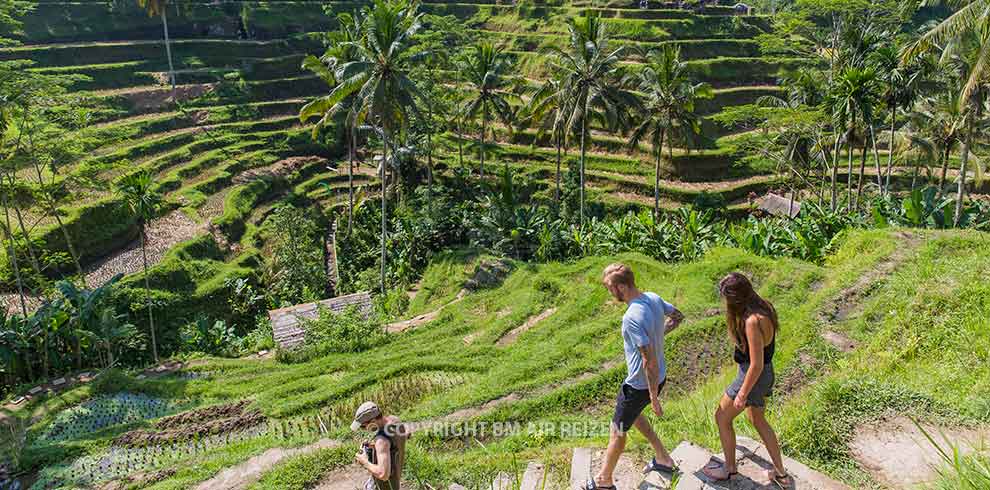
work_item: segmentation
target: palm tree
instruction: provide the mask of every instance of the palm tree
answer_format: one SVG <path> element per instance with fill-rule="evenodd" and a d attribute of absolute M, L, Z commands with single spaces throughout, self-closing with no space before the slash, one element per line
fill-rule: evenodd
<path fill-rule="evenodd" d="M 332 90 L 338 86 L 338 81 L 334 75 L 334 70 L 339 66 L 357 59 L 357 50 L 355 46 L 362 38 L 362 20 L 359 14 L 340 13 L 336 16 L 338 30 L 328 34 L 329 47 L 321 58 L 310 55 L 303 59 L 302 67 L 319 76 Z M 348 216 L 347 235 L 351 234 L 352 229 L 354 205 L 354 190 L 353 179 L 354 157 L 356 149 L 356 129 L 354 124 L 355 112 L 355 97 L 353 94 L 332 105 L 327 103 L 329 95 L 316 98 L 302 107 L 299 116 L 302 123 L 314 117 L 320 118 L 313 128 L 313 140 L 317 139 L 320 131 L 327 127 L 341 115 L 345 118 L 344 129 L 348 152 Z"/>
<path fill-rule="evenodd" d="M 949 157 L 954 148 L 961 142 L 965 125 L 965 116 L 956 98 L 957 94 L 948 92 L 941 92 L 933 96 L 925 97 L 909 115 L 909 131 L 908 139 L 913 146 L 925 149 L 936 156 L 936 164 L 941 167 L 938 185 L 940 199 L 944 193 L 949 169 Z"/>
<path fill-rule="evenodd" d="M 467 57 L 458 65 L 464 79 L 471 87 L 472 95 L 462 103 L 462 113 L 471 121 L 480 115 L 481 123 L 479 138 L 480 164 L 480 176 L 484 178 L 485 154 L 485 140 L 489 122 L 493 119 L 497 119 L 511 130 L 514 119 L 514 112 L 509 102 L 513 95 L 510 90 L 519 78 L 512 75 L 513 65 L 502 48 L 488 42 L 480 42 L 472 47 Z M 508 167 L 507 160 L 504 166 Z"/>
<path fill-rule="evenodd" d="M 139 7 L 145 9 L 149 16 L 159 15 L 163 23 L 164 40 L 169 68 L 169 78 L 171 85 L 173 102 L 175 102 L 176 92 L 176 81 L 171 52 L 168 26 L 166 13 L 168 0 L 137 0 Z"/>
<path fill-rule="evenodd" d="M 958 102 L 966 117 L 966 125 L 962 145 L 958 193 L 953 224 L 958 225 L 962 216 L 962 211 L 974 127 L 982 117 L 983 106 L 986 102 L 988 89 L 987 84 L 990 79 L 990 15 L 990 0 L 953 0 L 950 4 L 959 8 L 950 16 L 922 36 L 902 53 L 902 60 L 907 62 L 924 54 L 941 49 L 942 62 L 950 61 L 957 67 L 959 78 L 962 82 Z"/>
<path fill-rule="evenodd" d="M 585 16 L 568 20 L 569 39 L 565 49 L 554 47 L 549 50 L 551 55 L 550 72 L 561 74 L 563 86 L 572 102 L 567 120 L 567 134 L 579 133 L 580 137 L 579 179 L 580 183 L 580 219 L 583 226 L 585 215 L 585 167 L 587 143 L 589 132 L 589 119 L 596 119 L 603 127 L 612 128 L 624 125 L 626 112 L 636 107 L 637 99 L 632 93 L 620 87 L 618 82 L 621 78 L 619 62 L 624 51 L 622 47 L 610 50 L 609 37 L 605 25 L 599 18 L 586 11 Z"/>
<path fill-rule="evenodd" d="M 655 160 L 654 215 L 659 218 L 660 175 L 661 159 L 664 142 L 668 145 L 669 155 L 673 156 L 673 141 L 674 131 L 679 132 L 685 142 L 690 142 L 700 131 L 700 121 L 695 112 L 695 100 L 701 98 L 710 98 L 713 94 L 711 87 L 704 83 L 692 83 L 687 77 L 685 64 L 680 61 L 680 50 L 671 44 L 666 44 L 658 51 L 651 51 L 648 55 L 648 64 L 639 72 L 638 90 L 645 94 L 639 123 L 634 129 L 628 142 L 631 147 L 636 148 L 645 136 L 649 139 Z"/>
<path fill-rule="evenodd" d="M 380 129 L 383 143 L 383 157 L 379 175 L 382 187 L 381 206 L 381 289 L 385 294 L 386 240 L 387 232 L 385 163 L 389 161 L 388 154 L 392 146 L 396 144 L 396 136 L 408 127 L 410 121 L 409 112 L 417 113 L 416 102 L 418 91 L 410 78 L 412 38 L 421 26 L 417 5 L 401 1 L 375 0 L 373 7 L 365 8 L 361 39 L 344 43 L 355 50 L 355 58 L 336 67 L 333 74 L 338 83 L 321 104 L 330 108 L 354 95 L 353 123 L 356 127 L 367 123 Z"/>
<path fill-rule="evenodd" d="M 882 87 L 881 99 L 886 105 L 890 122 L 889 131 L 888 160 L 885 180 L 878 174 L 878 182 L 884 194 L 888 192 L 890 184 L 890 177 L 893 169 L 894 157 L 895 137 L 898 111 L 902 108 L 909 108 L 920 94 L 919 83 L 923 80 L 922 73 L 917 63 L 906 65 L 900 64 L 900 48 L 895 44 L 884 44 L 872 52 L 869 57 L 869 61 L 876 71 Z"/>
<path fill-rule="evenodd" d="M 561 169 L 562 151 L 566 138 L 567 117 L 573 111 L 572 102 L 563 80 L 558 77 L 552 77 L 539 87 L 533 95 L 526 110 L 526 118 L 529 123 L 535 125 L 538 130 L 534 144 L 548 132 L 552 135 L 557 155 L 556 162 L 555 187 L 554 202 L 559 204 L 561 191 Z"/>
<path fill-rule="evenodd" d="M 159 359 L 158 355 L 151 296 L 146 245 L 146 222 L 153 217 L 160 203 L 160 195 L 154 190 L 155 186 L 151 173 L 143 171 L 126 175 L 117 184 L 117 191 L 136 218 L 139 229 L 140 243 L 141 248 L 144 274 L 144 282 L 146 293 L 146 303 L 148 315 L 150 336 L 154 361 L 157 363 Z"/>
<path fill-rule="evenodd" d="M 839 122 L 848 123 L 849 127 L 846 138 L 848 150 L 847 158 L 848 162 L 848 206 L 850 211 L 856 206 L 862 194 L 865 175 L 866 149 L 866 131 L 872 131 L 873 111 L 873 104 L 876 82 L 876 72 L 868 68 L 849 67 L 845 69 L 835 80 L 829 102 L 832 108 L 834 119 Z M 856 135 L 857 124 L 861 119 L 864 133 L 862 139 L 863 147 L 858 188 L 854 202 L 852 181 L 853 175 L 853 164 L 854 142 Z M 833 180 L 837 170 L 837 166 L 833 166 Z"/>

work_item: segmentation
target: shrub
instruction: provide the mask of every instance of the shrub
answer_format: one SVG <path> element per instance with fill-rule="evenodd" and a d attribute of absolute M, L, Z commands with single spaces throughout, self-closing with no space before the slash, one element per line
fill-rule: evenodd
<path fill-rule="evenodd" d="M 355 307 L 350 307 L 339 313 L 320 307 L 317 319 L 304 322 L 307 344 L 312 345 L 315 350 L 321 354 L 334 353 L 354 353 L 363 351 L 379 344 L 384 343 L 387 339 L 380 317 L 374 314 L 367 316 Z"/>

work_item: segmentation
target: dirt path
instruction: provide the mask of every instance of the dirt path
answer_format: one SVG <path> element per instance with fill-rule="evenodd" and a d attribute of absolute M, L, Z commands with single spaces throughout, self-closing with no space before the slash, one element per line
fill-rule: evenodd
<path fill-rule="evenodd" d="M 281 448 L 272 448 L 259 455 L 255 456 L 240 464 L 225 469 L 210 479 L 203 482 L 196 486 L 194 490 L 242 490 L 259 480 L 266 472 L 270 470 L 280 462 L 287 458 L 310 453 L 322 449 L 339 446 L 339 442 L 325 439 L 309 445 L 291 449 Z"/>
<path fill-rule="evenodd" d="M 423 314 L 407 320 L 395 322 L 386 325 L 386 331 L 390 333 L 400 333 L 429 323 L 436 319 L 445 308 L 462 300 L 467 295 L 467 291 L 462 289 L 454 299 L 433 311 Z"/>
<path fill-rule="evenodd" d="M 520 326 L 513 329 L 501 337 L 496 343 L 497 346 L 502 347 L 508 346 L 514 343 L 518 337 L 526 332 L 544 320 L 551 316 L 558 310 L 555 306 L 529 318 Z"/>
<path fill-rule="evenodd" d="M 986 448 L 990 440 L 990 428 L 954 428 L 923 425 L 924 430 L 933 438 L 934 444 L 914 422 L 901 416 L 878 423 L 864 424 L 857 428 L 850 447 L 853 458 L 878 480 L 892 488 L 903 489 L 914 488 L 934 480 L 938 476 L 937 469 L 945 464 L 939 451 L 939 447 L 951 457 L 952 451 L 950 444 L 957 446 L 963 455 Z"/>

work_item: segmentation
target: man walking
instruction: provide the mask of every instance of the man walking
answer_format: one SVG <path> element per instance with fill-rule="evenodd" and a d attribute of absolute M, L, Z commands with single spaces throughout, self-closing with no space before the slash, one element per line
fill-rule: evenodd
<path fill-rule="evenodd" d="M 384 416 L 377 405 L 370 401 L 364 403 L 358 408 L 351 426 L 352 431 L 364 430 L 374 434 L 373 442 L 362 445 L 362 450 L 355 455 L 355 462 L 363 467 L 370 473 L 371 477 L 365 486 L 365 490 L 400 490 L 401 473 L 404 465 L 405 451 L 405 444 L 408 434 L 398 418 L 393 416 Z"/>
<path fill-rule="evenodd" d="M 659 399 L 659 395 L 666 381 L 666 368 L 664 354 L 664 335 L 678 327 L 685 317 L 679 310 L 654 293 L 641 291 L 637 288 L 632 270 L 624 264 L 616 263 L 605 268 L 602 279 L 605 287 L 615 299 L 627 303 L 628 307 L 623 317 L 621 328 L 628 374 L 619 392 L 611 427 L 610 439 L 602 468 L 594 478 L 588 481 L 585 490 L 614 490 L 613 473 L 626 443 L 628 430 L 634 426 L 645 436 L 655 451 L 656 457 L 646 466 L 645 471 L 655 471 L 672 475 L 676 470 L 675 463 L 642 413 L 646 406 L 650 405 L 655 415 L 661 417 L 663 413 Z"/>

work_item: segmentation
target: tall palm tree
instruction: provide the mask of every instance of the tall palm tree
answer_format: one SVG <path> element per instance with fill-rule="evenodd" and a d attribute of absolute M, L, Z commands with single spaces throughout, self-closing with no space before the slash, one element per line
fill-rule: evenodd
<path fill-rule="evenodd" d="M 902 60 L 908 62 L 925 53 L 941 50 L 941 61 L 950 62 L 957 67 L 959 78 L 962 82 L 958 102 L 966 114 L 966 124 L 961 151 L 958 193 L 954 218 L 955 226 L 960 223 L 965 195 L 967 174 L 970 164 L 970 157 L 974 127 L 982 117 L 982 111 L 987 99 L 988 85 L 990 78 L 990 0 L 951 0 L 946 3 L 959 8 L 950 16 L 923 35 L 902 53 Z"/>
<path fill-rule="evenodd" d="M 640 122 L 634 129 L 629 140 L 629 145 L 635 149 L 644 138 L 649 138 L 655 160 L 654 215 L 659 218 L 660 182 L 660 171 L 663 146 L 666 141 L 671 157 L 673 153 L 673 138 L 675 132 L 679 132 L 685 142 L 693 141 L 694 136 L 700 133 L 700 121 L 695 112 L 695 100 L 701 98 L 710 98 L 713 94 L 711 87 L 704 83 L 693 83 L 687 77 L 685 64 L 681 62 L 679 48 L 666 43 L 660 50 L 652 51 L 647 55 L 648 63 L 638 74 L 638 90 L 644 94 L 643 106 L 639 117 Z"/>
<path fill-rule="evenodd" d="M 865 175 L 866 149 L 866 143 L 867 133 L 871 131 L 873 120 L 873 113 L 876 82 L 876 72 L 869 68 L 848 67 L 834 81 L 829 101 L 835 119 L 849 124 L 846 137 L 847 145 L 848 181 L 847 204 L 850 211 L 855 207 L 862 194 Z M 853 162 L 854 144 L 859 121 L 862 122 L 863 133 L 861 141 L 863 145 L 858 187 L 854 201 L 852 180 L 853 176 Z M 833 180 L 837 168 L 833 167 Z"/>
<path fill-rule="evenodd" d="M 622 88 L 619 83 L 621 76 L 619 64 L 624 50 L 621 46 L 612 50 L 609 45 L 610 38 L 604 23 L 590 11 L 586 11 L 585 16 L 568 20 L 569 39 L 565 48 L 554 47 L 549 50 L 551 55 L 550 72 L 561 74 L 563 85 L 573 103 L 567 119 L 567 135 L 579 133 L 580 141 L 579 178 L 580 182 L 580 220 L 583 225 L 585 217 L 585 167 L 587 143 L 591 119 L 610 129 L 626 125 L 626 112 L 636 107 L 637 99 L 631 92 Z"/>
<path fill-rule="evenodd" d="M 329 95 L 316 98 L 302 107 L 299 116 L 302 123 L 312 118 L 319 118 L 313 129 L 312 139 L 318 139 L 319 132 L 341 117 L 344 117 L 344 130 L 348 155 L 348 215 L 347 236 L 352 233 L 354 203 L 354 187 L 353 178 L 354 158 L 356 149 L 355 102 L 356 96 L 353 94 L 333 104 L 328 104 Z M 362 39 L 362 20 L 359 14 L 340 13 L 336 17 L 338 30 L 328 34 L 329 46 L 321 58 L 310 55 L 304 58 L 302 67 L 312 72 L 322 79 L 333 90 L 339 83 L 333 72 L 340 65 L 357 60 L 356 44 Z"/>
<path fill-rule="evenodd" d="M 479 137 L 480 165 L 480 176 L 484 178 L 485 154 L 485 140 L 489 122 L 496 119 L 508 127 L 511 133 L 515 115 L 509 100 L 515 97 L 511 90 L 518 81 L 518 76 L 512 75 L 513 65 L 501 46 L 496 46 L 489 42 L 482 41 L 473 46 L 468 55 L 459 65 L 459 71 L 471 88 L 471 95 L 463 102 L 462 111 L 465 117 L 472 120 L 480 116 L 481 122 Z M 508 168 L 507 160 L 504 165 Z"/>
<path fill-rule="evenodd" d="M 410 120 L 410 112 L 417 113 L 416 99 L 419 92 L 410 77 L 413 37 L 420 28 L 421 22 L 417 4 L 403 1 L 375 0 L 373 7 L 364 9 L 362 30 L 364 34 L 360 39 L 344 43 L 355 50 L 355 58 L 336 67 L 333 75 L 339 82 L 322 103 L 330 108 L 354 95 L 353 123 L 357 126 L 367 124 L 380 129 L 383 142 L 383 159 L 379 169 L 382 188 L 381 203 L 381 267 L 380 286 L 384 295 L 385 288 L 387 220 L 386 165 L 389 160 L 389 151 L 397 144 L 396 139 L 398 134 L 408 128 Z"/>
<path fill-rule="evenodd" d="M 169 30 L 167 20 L 167 10 L 168 0 L 137 0 L 138 5 L 147 12 L 149 16 L 153 16 L 157 15 L 161 17 L 163 27 L 165 48 L 169 67 L 169 78 L 171 85 L 173 101 L 175 103 L 176 91 L 176 81 L 170 46 Z"/>
<path fill-rule="evenodd" d="M 146 293 L 146 304 L 148 315 L 150 336 L 154 361 L 159 361 L 151 297 L 150 282 L 148 272 L 148 263 L 146 245 L 146 224 L 154 215 L 161 201 L 160 195 L 155 191 L 155 185 L 151 172 L 143 171 L 127 175 L 117 182 L 117 191 L 136 218 L 139 229 L 140 244 L 141 248 L 144 274 L 144 282 Z"/>
<path fill-rule="evenodd" d="M 538 88 L 531 98 L 526 110 L 526 120 L 537 128 L 536 140 L 545 136 L 547 132 L 551 133 L 557 154 L 556 167 L 554 202 L 559 204 L 561 191 L 561 171 L 562 149 L 566 141 L 567 119 L 569 114 L 573 111 L 572 100 L 564 82 L 560 77 L 551 77 Z"/>
<path fill-rule="evenodd" d="M 890 184 L 890 176 L 893 170 L 895 141 L 898 111 L 903 108 L 909 108 L 920 94 L 919 84 L 923 79 L 918 62 L 907 65 L 900 63 L 900 48 L 895 44 L 885 44 L 878 47 L 869 55 L 869 62 L 874 68 L 878 74 L 879 81 L 882 86 L 880 99 L 886 104 L 890 121 L 889 132 L 888 159 L 885 181 L 878 171 L 878 182 L 884 194 L 888 192 Z"/>

